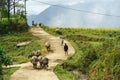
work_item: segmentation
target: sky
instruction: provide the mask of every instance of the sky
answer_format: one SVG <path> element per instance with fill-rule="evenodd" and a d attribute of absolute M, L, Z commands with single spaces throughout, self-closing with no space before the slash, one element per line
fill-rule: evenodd
<path fill-rule="evenodd" d="M 55 5 L 67 5 L 65 6 L 73 5 L 81 3 L 82 3 L 86 0 L 28 0 L 27 3 L 27 14 L 30 15 L 36 15 L 40 13 L 46 9 L 50 7 L 50 5 L 39 3 L 42 2 L 43 2 Z M 90 0 L 88 0 L 88 1 L 89 1 Z"/>
<path fill-rule="evenodd" d="M 74 14 L 71 16 L 75 17 L 75 20 L 70 22 L 74 22 L 73 23 L 73 24 L 71 23 L 71 25 L 76 26 L 81 26 L 75 22 L 80 21 L 84 21 L 82 22 L 87 24 L 86 25 L 90 26 L 90 24 L 94 26 L 95 24 L 98 25 L 98 24 L 106 26 L 110 26 L 112 24 L 114 26 L 120 26 L 120 22 L 119 24 L 120 18 L 120 8 L 119 10 L 120 6 L 120 0 L 28 0 L 27 3 L 27 16 L 33 15 L 37 15 L 43 12 L 47 9 L 51 7 L 52 6 L 48 5 L 49 4 L 56 5 L 65 6 L 69 8 L 76 9 L 76 10 L 80 10 L 79 13 L 81 12 L 84 14 L 80 15 L 74 15 Z M 67 23 L 67 21 L 63 21 L 66 19 L 63 17 L 67 17 L 67 15 L 60 16 L 62 14 L 58 14 L 60 15 L 58 16 L 53 16 L 49 22 L 51 22 L 51 24 L 60 26 L 61 25 L 65 25 L 62 23 Z M 83 12 L 81 10 L 95 13 L 99 13 L 98 14 L 94 14 L 90 13 L 87 14 L 87 12 Z M 86 20 L 80 20 L 79 16 L 84 16 L 82 17 Z M 100 14 L 106 14 L 111 15 L 113 16 L 108 16 L 102 15 Z M 70 12 L 68 10 L 64 11 L 63 13 L 68 13 Z M 58 20 L 58 19 L 58 17 L 62 18 L 64 19 Z M 80 5 L 76 7 L 72 7 L 75 5 Z M 58 21 L 58 23 L 54 24 L 55 20 L 56 22 Z M 42 4 L 44 3 L 48 3 L 48 4 Z M 70 13 L 72 12 L 71 10 Z M 75 12 L 77 11 L 72 11 Z M 68 18 L 70 17 L 69 15 Z M 42 1 L 43 3 L 41 3 Z M 68 11 L 68 12 L 65 12 L 67 11 Z M 74 25 L 75 23 L 76 25 Z M 49 17 L 49 14 L 48 15 Z M 107 25 L 108 24 L 110 25 Z"/>
<path fill-rule="evenodd" d="M 40 13 L 49 7 L 51 6 L 46 4 L 40 3 L 43 2 L 56 5 L 66 5 L 66 6 L 79 4 L 80 3 L 94 2 L 101 3 L 106 3 L 111 2 L 115 3 L 116 2 L 120 2 L 120 0 L 28 0 L 27 3 L 27 15 L 36 15 Z M 95 12 L 97 12 L 96 10 Z"/>

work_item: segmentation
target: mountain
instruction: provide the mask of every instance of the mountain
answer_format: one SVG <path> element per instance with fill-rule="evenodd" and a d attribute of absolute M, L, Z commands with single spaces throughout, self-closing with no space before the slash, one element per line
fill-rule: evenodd
<path fill-rule="evenodd" d="M 54 6 L 52 6 L 48 8 L 41 13 L 37 15 L 32 15 L 27 17 L 28 19 L 28 23 L 30 26 L 33 19 L 36 23 L 40 23 L 41 22 L 45 24 L 46 25 L 52 26 L 67 27 L 109 27 L 109 28 L 113 27 L 115 28 L 120 27 L 120 17 L 118 16 L 118 18 L 117 15 L 118 15 L 120 14 L 120 9 L 119 11 L 120 4 L 116 2 L 117 3 L 112 5 L 111 6 L 112 2 L 106 3 L 100 2 L 102 3 L 94 2 L 89 2 L 85 3 L 81 3 L 74 5 L 70 6 L 66 6 L 60 5 L 64 7 Z M 114 16 L 110 16 L 106 14 L 116 15 L 116 16 Z M 101 13 L 102 13 L 102 15 L 98 14 Z M 108 16 L 105 16 L 106 15 Z"/>

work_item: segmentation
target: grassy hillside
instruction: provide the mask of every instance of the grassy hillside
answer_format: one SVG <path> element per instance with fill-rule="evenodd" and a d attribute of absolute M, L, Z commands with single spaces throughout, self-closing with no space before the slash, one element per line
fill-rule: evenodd
<path fill-rule="evenodd" d="M 41 49 L 41 45 L 39 43 L 39 38 L 36 37 L 31 34 L 32 33 L 26 32 L 20 32 L 22 33 L 18 32 L 16 33 L 11 34 L 7 35 L 4 35 L 0 36 L 0 46 L 5 50 L 6 54 L 12 58 L 13 63 L 21 63 L 29 61 L 28 56 L 29 53 L 33 51 L 40 50 Z M 17 44 L 22 42 L 26 42 L 24 41 L 31 41 L 30 44 L 29 44 L 25 46 L 20 47 L 16 47 Z"/>
<path fill-rule="evenodd" d="M 62 35 L 57 34 L 55 31 L 56 28 L 43 27 L 45 28 L 43 29 L 50 33 L 56 36 L 59 36 L 66 39 L 70 41 L 76 50 L 76 52 L 74 56 L 68 58 L 64 63 L 60 65 L 64 70 L 70 71 L 77 70 L 81 73 L 86 74 L 90 80 L 119 80 L 120 76 L 120 49 L 120 29 L 98 29 L 80 28 L 60 28 L 61 32 L 62 30 Z M 60 67 L 56 67 L 55 72 L 58 76 L 63 75 L 65 74 L 63 73 L 59 73 L 58 69 L 56 69 Z M 69 79 L 67 80 L 71 80 L 73 79 Z M 69 75 L 68 77 L 70 77 Z"/>
<path fill-rule="evenodd" d="M 26 62 L 27 62 L 31 61 L 28 59 L 28 55 L 32 52 L 34 51 L 41 50 L 41 52 L 43 56 L 47 54 L 45 53 L 49 53 L 46 51 L 46 49 L 44 45 L 46 41 L 45 40 L 34 36 L 29 32 L 13 32 L 15 33 L 5 34 L 0 36 L 0 47 L 5 51 L 6 55 L 10 57 L 12 60 L 11 60 L 13 64 L 18 64 Z M 13 72 L 17 70 L 19 68 L 8 68 L 10 69 L 3 68 L 3 75 L 4 76 L 0 75 L 0 79 L 2 79 L 2 77 L 6 80 L 10 80 L 10 76 Z M 19 43 L 26 42 L 29 41 L 31 42 L 27 45 L 19 47 L 15 46 Z"/>

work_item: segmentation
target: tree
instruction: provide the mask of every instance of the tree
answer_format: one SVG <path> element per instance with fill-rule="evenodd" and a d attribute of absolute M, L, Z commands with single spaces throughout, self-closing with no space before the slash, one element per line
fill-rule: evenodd
<path fill-rule="evenodd" d="M 0 3 L 0 16 L 1 20 L 3 16 L 4 17 L 5 6 L 6 4 L 6 0 L 1 0 Z"/>
<path fill-rule="evenodd" d="M 13 7 L 14 17 L 15 15 L 16 6 L 14 5 L 16 5 L 15 0 L 13 1 L 13 5 L 14 9 Z"/>
<path fill-rule="evenodd" d="M 14 15 L 15 17 L 16 13 L 16 11 L 18 16 L 21 15 L 19 16 L 24 16 L 26 19 L 26 1 L 28 0 L 1 0 L 0 3 L 0 18 L 4 17 L 4 14 L 6 18 L 7 17 L 9 19 L 12 14 L 11 15 L 11 11 Z M 7 15 L 7 16 L 3 13 L 6 11 Z"/>
<path fill-rule="evenodd" d="M 25 18 L 26 16 L 26 1 L 28 0 L 24 0 L 25 12 Z"/>
<path fill-rule="evenodd" d="M 13 7 L 13 9 L 14 17 L 16 14 L 16 8 L 19 7 L 20 3 L 18 3 L 22 0 L 13 0 L 13 5 L 12 3 Z"/>
<path fill-rule="evenodd" d="M 7 0 L 7 4 L 8 12 L 8 21 L 10 17 L 10 0 Z"/>

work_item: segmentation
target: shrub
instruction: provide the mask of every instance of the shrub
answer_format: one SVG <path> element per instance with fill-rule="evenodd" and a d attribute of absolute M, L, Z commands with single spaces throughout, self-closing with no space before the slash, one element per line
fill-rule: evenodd
<path fill-rule="evenodd" d="M 2 75 L 2 64 L 4 64 L 6 66 L 11 64 L 11 60 L 10 57 L 6 56 L 6 55 L 3 49 L 1 47 L 0 50 L 0 75 Z"/>
<path fill-rule="evenodd" d="M 80 62 L 79 66 L 79 70 L 83 72 L 84 73 L 85 73 L 89 70 L 89 66 L 96 60 L 98 59 L 98 50 L 92 46 L 86 46 L 88 47 L 84 47 L 83 51 L 82 49 L 83 54 L 81 54 L 81 58 L 79 58 L 78 62 Z"/>
<path fill-rule="evenodd" d="M 110 41 L 105 41 L 103 44 L 102 49 L 103 47 L 104 51 L 102 51 L 102 55 L 98 57 L 100 58 L 96 61 L 95 62 L 95 63 L 90 66 L 89 73 L 90 79 L 95 80 L 93 79 L 97 80 L 101 79 L 106 80 L 118 80 L 120 77 L 119 73 L 120 74 L 119 70 L 120 72 L 120 63 L 119 65 L 120 61 L 120 53 L 119 48 L 120 50 L 119 41 L 113 40 L 108 40 Z"/>
<path fill-rule="evenodd" d="M 78 70 L 78 69 L 83 72 L 89 75 L 89 80 L 119 80 L 120 78 L 120 35 L 120 30 L 118 29 L 84 29 L 80 28 L 82 29 L 75 28 L 77 29 L 63 28 L 61 29 L 63 32 L 62 38 L 64 35 L 65 39 L 70 40 L 76 43 L 76 46 L 74 48 L 78 47 L 78 51 L 71 57 L 61 65 L 66 70 L 72 71 L 73 70 Z M 52 31 L 54 31 L 53 28 L 45 28 L 47 29 L 45 30 L 54 35 L 57 35 Z M 62 36 L 60 35 L 59 35 L 60 37 Z"/>
<path fill-rule="evenodd" d="M 18 31 L 23 31 L 27 29 L 27 24 L 25 19 L 23 18 L 11 18 L 9 21 L 7 18 L 3 18 L 1 22 L 0 20 L 0 34 L 4 34 L 13 32 Z"/>

